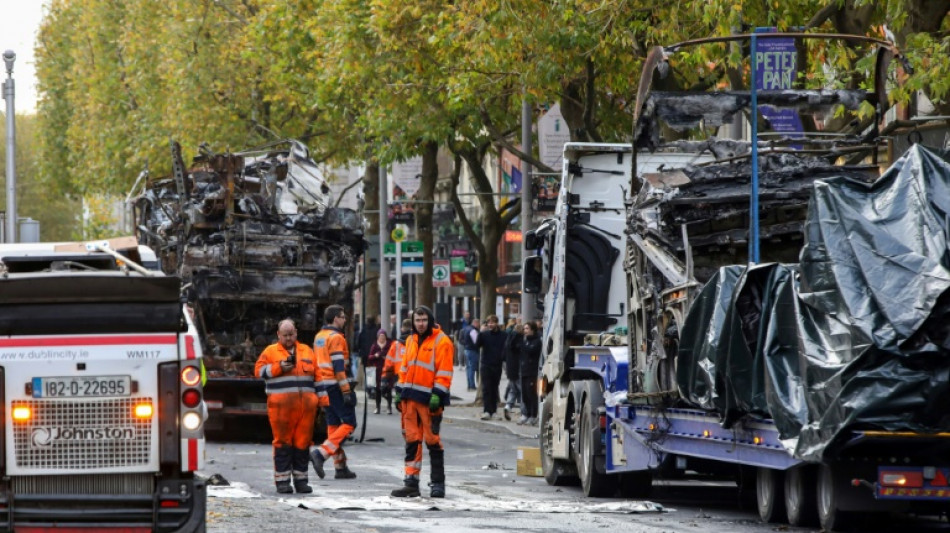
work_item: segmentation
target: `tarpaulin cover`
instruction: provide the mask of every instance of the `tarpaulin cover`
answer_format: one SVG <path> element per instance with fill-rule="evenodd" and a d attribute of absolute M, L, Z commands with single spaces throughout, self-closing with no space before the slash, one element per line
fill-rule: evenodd
<path fill-rule="evenodd" d="M 950 255 L 947 238 L 950 231 L 950 169 L 947 154 L 915 146 L 872 184 L 841 176 L 815 181 L 805 228 L 805 240 L 798 265 L 763 264 L 737 272 L 726 267 L 706 285 L 682 327 L 677 380 L 682 397 L 699 407 L 717 411 L 726 428 L 748 413 L 772 418 L 787 449 L 805 461 L 818 461 L 835 453 L 837 447 L 854 429 L 933 432 L 950 430 Z"/>

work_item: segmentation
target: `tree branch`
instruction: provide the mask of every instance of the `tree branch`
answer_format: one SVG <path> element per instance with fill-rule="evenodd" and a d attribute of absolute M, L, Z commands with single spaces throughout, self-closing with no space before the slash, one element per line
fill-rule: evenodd
<path fill-rule="evenodd" d="M 462 160 L 457 148 L 450 143 L 448 148 L 454 153 L 454 169 L 451 178 L 452 182 L 451 197 L 451 201 L 461 224 L 466 235 L 476 248 L 476 252 L 478 255 L 485 253 L 485 249 L 467 216 L 458 197 L 458 190 L 460 179 Z"/>
<path fill-rule="evenodd" d="M 482 107 L 479 111 L 484 126 L 494 141 L 504 148 L 524 161 L 526 161 L 534 167 L 543 172 L 557 172 L 539 160 L 530 155 L 525 153 L 516 147 L 510 142 L 498 131 L 486 110 Z"/>
<path fill-rule="evenodd" d="M 362 184 L 364 180 L 362 178 L 355 181 L 351 184 L 347 186 L 342 190 L 335 203 L 334 202 L 334 207 L 339 207 L 340 203 L 345 195 L 354 187 L 357 185 Z"/>

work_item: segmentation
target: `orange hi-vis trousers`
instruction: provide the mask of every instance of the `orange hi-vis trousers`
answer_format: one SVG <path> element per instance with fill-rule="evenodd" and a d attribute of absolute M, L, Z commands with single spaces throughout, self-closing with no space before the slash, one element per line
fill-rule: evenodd
<path fill-rule="evenodd" d="M 424 405 L 412 400 L 402 400 L 401 407 L 403 430 L 406 442 L 405 471 L 406 478 L 418 478 L 421 472 L 422 460 L 422 450 L 421 445 L 423 440 L 429 450 L 432 464 L 431 478 L 433 482 L 444 483 L 444 452 L 439 434 L 443 409 L 440 408 L 436 413 L 430 412 L 428 405 Z"/>

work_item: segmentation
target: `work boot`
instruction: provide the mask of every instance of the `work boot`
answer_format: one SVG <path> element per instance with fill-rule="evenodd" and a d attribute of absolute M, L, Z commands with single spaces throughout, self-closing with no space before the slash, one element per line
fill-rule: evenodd
<path fill-rule="evenodd" d="M 310 460 L 313 466 L 315 471 L 320 479 L 323 479 L 325 476 L 324 465 L 325 459 L 319 449 L 320 448 L 316 448 L 310 452 Z"/>
<path fill-rule="evenodd" d="M 357 477 L 355 473 L 348 469 L 348 467 L 344 467 L 341 469 L 336 469 L 334 479 L 352 479 Z"/>
<path fill-rule="evenodd" d="M 277 493 L 284 494 L 294 493 L 293 492 L 290 481 L 285 481 L 281 482 L 276 482 L 276 489 Z"/>
<path fill-rule="evenodd" d="M 408 477 L 404 479 L 404 486 L 400 488 L 396 489 L 391 492 L 392 497 L 406 498 L 413 497 L 420 497 L 421 495 L 419 489 L 419 480 L 416 478 L 410 478 Z"/>
<path fill-rule="evenodd" d="M 299 480 L 294 482 L 293 486 L 296 493 L 301 494 L 309 494 L 313 492 L 313 490 L 306 480 Z"/>
<path fill-rule="evenodd" d="M 430 483 L 430 498 L 445 498 L 445 483 Z"/>

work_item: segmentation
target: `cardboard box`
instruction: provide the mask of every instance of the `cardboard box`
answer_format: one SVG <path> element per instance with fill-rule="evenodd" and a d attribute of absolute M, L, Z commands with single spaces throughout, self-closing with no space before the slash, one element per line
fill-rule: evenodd
<path fill-rule="evenodd" d="M 519 447 L 517 450 L 517 475 L 521 476 L 542 477 L 543 473 L 541 462 L 540 448 L 535 447 Z"/>

